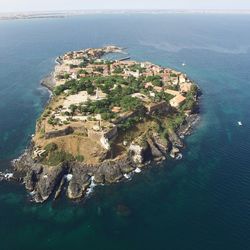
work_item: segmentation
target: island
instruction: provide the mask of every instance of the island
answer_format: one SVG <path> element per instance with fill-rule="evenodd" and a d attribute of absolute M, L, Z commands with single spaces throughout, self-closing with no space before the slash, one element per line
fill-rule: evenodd
<path fill-rule="evenodd" d="M 200 91 L 197 85 L 183 73 L 148 62 L 139 62 L 131 60 L 124 52 L 122 48 L 115 46 L 107 46 L 102 48 L 93 48 L 77 51 L 71 51 L 57 58 L 55 68 L 49 77 L 43 80 L 42 84 L 52 91 L 52 95 L 44 111 L 36 123 L 36 130 L 29 147 L 20 158 L 14 161 L 14 177 L 22 182 L 30 193 L 34 201 L 40 203 L 50 199 L 55 199 L 64 193 L 69 199 L 80 200 L 87 196 L 92 187 L 99 184 L 112 184 L 131 177 L 133 173 L 138 173 L 152 162 L 159 163 L 170 157 L 179 159 L 183 156 L 180 151 L 184 146 L 183 139 L 185 135 L 189 134 L 199 117 L 199 97 Z M 122 57 L 118 59 L 108 60 L 107 55 L 111 53 L 119 53 Z"/>

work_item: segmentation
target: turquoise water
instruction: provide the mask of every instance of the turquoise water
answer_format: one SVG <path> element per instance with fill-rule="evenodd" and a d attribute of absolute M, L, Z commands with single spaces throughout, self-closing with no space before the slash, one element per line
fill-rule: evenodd
<path fill-rule="evenodd" d="M 136 176 L 130 182 L 96 188 L 95 193 L 84 202 L 73 203 L 63 199 L 41 205 L 30 204 L 28 196 L 23 187 L 17 184 L 0 183 L 0 250 L 33 249 L 126 249 L 215 250 L 219 249 L 240 250 L 249 249 L 250 243 L 250 110 L 250 32 L 250 15 L 172 15 L 95 15 L 57 19 L 0 21 L 0 170 L 6 169 L 11 159 L 18 157 L 27 145 L 34 130 L 35 122 L 49 98 L 49 93 L 39 85 L 40 79 L 52 70 L 55 58 L 66 51 L 89 47 L 98 47 L 108 44 L 114 44 L 126 47 L 134 59 L 150 61 L 184 71 L 199 84 L 203 92 L 201 108 L 202 119 L 194 134 L 187 138 L 184 159 L 180 161 L 169 160 L 161 166 L 155 166 Z M 236 124 L 239 120 L 243 122 L 242 128 Z M 187 65 L 182 67 L 184 61 Z"/>

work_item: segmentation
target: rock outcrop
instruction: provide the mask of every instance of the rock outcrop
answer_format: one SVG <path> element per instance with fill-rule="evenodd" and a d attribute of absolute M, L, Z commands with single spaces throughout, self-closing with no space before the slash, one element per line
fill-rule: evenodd
<path fill-rule="evenodd" d="M 38 202 L 42 202 L 48 199 L 51 195 L 54 190 L 55 192 L 56 187 L 59 186 L 61 180 L 65 174 L 66 172 L 66 168 L 63 164 L 58 166 L 54 167 L 43 167 L 43 172 L 39 175 L 34 189 L 35 193 L 34 199 Z"/>
<path fill-rule="evenodd" d="M 148 138 L 147 141 L 149 145 L 151 153 L 155 161 L 157 161 L 157 162 L 165 159 L 165 154 L 162 152 L 161 151 L 157 146 L 152 138 Z"/>
<path fill-rule="evenodd" d="M 78 164 L 75 164 L 75 165 L 72 169 L 71 175 L 72 173 L 72 178 L 69 182 L 67 190 L 67 194 L 68 198 L 73 199 L 81 199 L 79 198 L 83 197 L 84 193 L 90 184 L 90 176 L 84 167 L 83 169 L 82 166 Z"/>
<path fill-rule="evenodd" d="M 164 155 L 169 151 L 170 145 L 169 141 L 165 138 L 162 138 L 158 135 L 160 134 L 154 133 L 153 132 L 153 136 L 152 138 L 154 142 L 157 147 Z"/>
<path fill-rule="evenodd" d="M 148 142 L 147 142 L 145 137 L 144 139 L 144 135 L 132 142 L 129 147 L 129 151 L 131 155 L 133 161 L 138 165 L 142 165 L 144 162 L 146 157 L 145 156 L 149 148 Z"/>
<path fill-rule="evenodd" d="M 173 147 L 177 147 L 180 148 L 184 147 L 184 144 L 180 138 L 176 133 L 175 131 L 171 130 L 168 131 L 169 135 L 169 139 L 172 144 Z"/>

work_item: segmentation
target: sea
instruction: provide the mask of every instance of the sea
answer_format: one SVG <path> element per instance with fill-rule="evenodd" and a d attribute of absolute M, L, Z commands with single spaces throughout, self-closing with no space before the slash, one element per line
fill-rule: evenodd
<path fill-rule="evenodd" d="M 167 159 L 162 165 L 153 165 L 140 173 L 135 174 L 131 180 L 108 186 L 96 186 L 88 198 L 81 202 L 73 202 L 63 198 L 41 204 L 30 203 L 30 196 L 20 184 L 4 181 L 0 181 L 0 250 L 86 249 L 99 250 L 242 250 L 250 249 L 250 15 L 199 14 L 92 14 L 82 16 L 21 20 L 0 20 L 0 171 L 11 171 L 11 160 L 18 158 L 28 145 L 35 128 L 36 121 L 49 99 L 50 94 L 39 82 L 53 70 L 56 57 L 68 51 L 92 47 L 100 47 L 111 44 L 124 47 L 133 60 L 149 61 L 184 72 L 200 86 L 203 94 L 200 100 L 201 120 L 191 135 L 185 139 L 182 161 Z"/>

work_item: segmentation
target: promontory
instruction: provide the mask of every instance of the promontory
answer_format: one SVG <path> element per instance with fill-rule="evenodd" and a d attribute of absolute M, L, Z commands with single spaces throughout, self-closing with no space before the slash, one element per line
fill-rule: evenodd
<path fill-rule="evenodd" d="M 197 121 L 199 107 L 198 103 L 199 87 L 183 73 L 148 62 L 139 62 L 131 60 L 118 46 L 107 46 L 102 48 L 71 51 L 57 58 L 55 68 L 51 75 L 42 82 L 52 91 L 52 96 L 36 124 L 36 130 L 29 147 L 21 157 L 14 162 L 14 177 L 24 183 L 26 188 L 32 195 L 34 201 L 41 202 L 58 197 L 64 193 L 70 199 L 78 200 L 84 198 L 92 186 L 98 184 L 111 184 L 130 177 L 134 173 L 138 173 L 151 162 L 157 162 L 167 161 L 169 157 L 180 159 L 182 156 L 180 150 L 184 145 L 183 139 Z M 120 59 L 107 59 L 110 53 L 120 54 Z"/>

